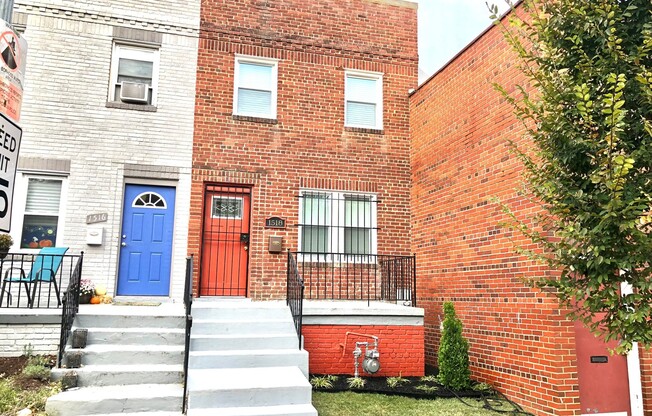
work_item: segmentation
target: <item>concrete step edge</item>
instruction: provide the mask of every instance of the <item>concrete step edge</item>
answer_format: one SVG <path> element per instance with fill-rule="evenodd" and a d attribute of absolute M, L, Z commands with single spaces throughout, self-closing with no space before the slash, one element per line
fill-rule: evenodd
<path fill-rule="evenodd" d="M 89 333 L 94 332 L 115 332 L 138 333 L 181 333 L 185 333 L 185 328 L 165 327 L 140 327 L 136 328 L 124 327 L 81 327 L 77 326 L 72 328 L 73 332 L 76 329 L 87 329 Z"/>
<path fill-rule="evenodd" d="M 299 367 L 295 366 L 287 366 L 283 367 L 232 368 L 210 369 L 189 369 L 188 387 L 190 392 L 228 390 L 239 390 L 294 387 L 305 388 L 310 388 L 312 387 Z"/>
<path fill-rule="evenodd" d="M 60 401 L 88 401 L 90 397 L 95 401 L 103 399 L 126 398 L 148 398 L 171 397 L 183 397 L 183 385 L 179 384 L 140 384 L 137 389 L 132 385 L 90 386 L 67 390 L 49 398 L 56 398 Z"/>
<path fill-rule="evenodd" d="M 72 370 L 80 372 L 91 372 L 95 371 L 100 372 L 153 372 L 164 371 L 168 372 L 173 371 L 183 371 L 183 364 L 127 364 L 99 365 L 89 364 L 91 365 L 83 365 L 82 367 L 74 369 L 66 369 L 68 370 Z"/>
<path fill-rule="evenodd" d="M 181 352 L 183 353 L 185 349 L 184 345 L 145 344 L 112 344 L 90 344 L 82 349 L 74 349 L 70 348 L 65 350 L 70 352 L 93 353 L 126 352 Z"/>
<path fill-rule="evenodd" d="M 317 410 L 310 404 L 296 404 L 292 405 L 278 405 L 266 406 L 244 407 L 217 408 L 195 409 L 188 409 L 188 416 L 260 416 L 307 415 L 312 415 L 317 416 Z"/>
<path fill-rule="evenodd" d="M 235 356 L 258 355 L 290 355 L 297 354 L 304 355 L 308 353 L 304 350 L 300 350 L 297 348 L 289 348 L 285 349 L 271 349 L 249 350 L 230 350 L 196 351 L 190 351 L 189 355 L 192 357 L 223 356 Z"/>

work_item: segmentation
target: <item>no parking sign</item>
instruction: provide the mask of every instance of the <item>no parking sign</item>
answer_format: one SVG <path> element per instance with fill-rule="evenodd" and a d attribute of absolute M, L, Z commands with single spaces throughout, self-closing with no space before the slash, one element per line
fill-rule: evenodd
<path fill-rule="evenodd" d="M 23 93 L 23 84 L 26 65 L 27 43 L 24 38 L 14 32 L 12 28 L 5 22 L 0 20 L 0 113 L 2 113 L 15 122 L 19 122 Z"/>

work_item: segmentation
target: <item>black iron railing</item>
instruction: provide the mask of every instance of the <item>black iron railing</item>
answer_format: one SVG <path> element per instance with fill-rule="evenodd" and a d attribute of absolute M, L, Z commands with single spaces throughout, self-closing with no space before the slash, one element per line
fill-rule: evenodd
<path fill-rule="evenodd" d="M 302 322 L 303 305 L 304 293 L 304 282 L 299 271 L 296 259 L 294 254 L 288 251 L 287 276 L 287 305 L 289 306 L 297 333 L 299 343 L 299 347 L 301 350 Z"/>
<path fill-rule="evenodd" d="M 57 363 L 59 369 L 62 365 L 63 356 L 69 335 L 73 325 L 74 320 L 79 308 L 79 297 L 80 283 L 82 274 L 83 258 L 83 251 L 79 256 L 75 256 L 77 260 L 76 264 L 70 276 L 67 287 L 63 294 L 62 303 L 62 312 L 59 347 Z"/>
<path fill-rule="evenodd" d="M 185 330 L 185 344 L 183 376 L 184 378 L 184 388 L 182 404 L 182 413 L 187 414 L 187 396 L 188 388 L 187 384 L 188 378 L 188 368 L 192 321 L 192 293 L 193 261 L 193 256 L 191 256 L 186 258 L 186 273 L 185 278 L 184 299 L 186 323 Z"/>
<path fill-rule="evenodd" d="M 7 255 L 0 263 L 0 307 L 7 308 L 36 308 L 41 309 L 48 308 L 57 309 L 61 307 L 63 295 L 74 282 L 73 277 L 78 267 L 81 274 L 81 255 L 43 254 L 39 253 L 31 254 L 12 254 Z"/>
<path fill-rule="evenodd" d="M 416 306 L 416 265 L 415 256 L 408 256 L 357 254 L 297 252 L 298 272 L 302 277 L 305 285 L 305 298 L 320 300 L 350 300 L 399 302 L 407 305 Z"/>

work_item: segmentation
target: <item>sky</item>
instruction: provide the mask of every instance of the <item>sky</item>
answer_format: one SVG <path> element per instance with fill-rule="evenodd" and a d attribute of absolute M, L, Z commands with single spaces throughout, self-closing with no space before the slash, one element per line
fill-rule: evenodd
<path fill-rule="evenodd" d="M 484 0 L 418 0 L 418 40 L 419 44 L 420 68 L 425 74 L 427 78 L 439 69 L 451 59 L 462 49 L 492 24 L 487 7 Z M 502 13 L 509 8 L 503 0 L 489 0 L 490 4 L 497 4 Z"/>

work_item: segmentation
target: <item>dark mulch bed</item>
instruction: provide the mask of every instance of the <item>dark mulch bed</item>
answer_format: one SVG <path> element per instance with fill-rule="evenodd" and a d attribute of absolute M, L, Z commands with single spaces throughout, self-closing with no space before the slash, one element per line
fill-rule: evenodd
<path fill-rule="evenodd" d="M 347 375 L 334 375 L 330 376 L 318 375 L 311 375 L 310 379 L 313 386 L 313 391 L 324 392 L 339 392 L 348 391 L 364 393 L 378 393 L 388 395 L 397 395 L 415 398 L 421 398 L 425 399 L 462 397 L 467 398 L 480 398 L 494 395 L 491 390 L 487 390 L 481 391 L 470 389 L 458 391 L 453 391 L 443 386 L 435 381 L 422 381 L 420 377 L 403 377 L 403 381 L 391 388 L 388 382 L 388 377 L 360 377 L 366 382 L 363 388 L 350 387 L 347 380 L 353 376 Z M 312 379 L 319 377 L 329 377 L 333 387 L 314 386 L 318 382 Z"/>
<path fill-rule="evenodd" d="M 19 357 L 0 357 L 0 377 L 8 377 L 13 376 L 20 373 L 24 367 L 28 359 L 28 356 L 21 356 Z"/>
<path fill-rule="evenodd" d="M 12 377 L 21 374 L 29 359 L 29 357 L 24 355 L 19 357 L 0 357 L 0 379 Z M 24 390 L 36 390 L 45 385 L 49 384 L 49 380 L 40 380 L 31 378 L 19 377 L 14 377 L 14 384 L 18 387 Z M 50 367 L 54 366 L 56 362 L 56 356 L 47 356 L 47 360 Z"/>

